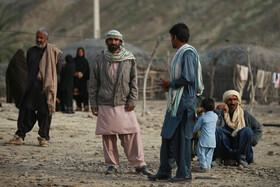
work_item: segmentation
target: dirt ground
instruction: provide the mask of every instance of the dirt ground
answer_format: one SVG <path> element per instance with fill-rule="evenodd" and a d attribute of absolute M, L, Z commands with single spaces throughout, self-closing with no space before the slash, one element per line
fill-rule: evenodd
<path fill-rule="evenodd" d="M 120 161 L 121 165 L 116 175 L 105 175 L 106 167 L 104 163 L 101 137 L 95 135 L 96 118 L 92 116 L 90 112 L 77 112 L 74 114 L 65 114 L 58 112 L 53 116 L 50 134 L 51 138 L 49 147 L 43 148 L 38 146 L 37 136 L 38 128 L 37 123 L 31 132 L 27 134 L 24 146 L 4 146 L 4 142 L 12 138 L 16 130 L 18 111 L 13 104 L 6 104 L 1 98 L 2 106 L 0 110 L 0 187 L 11 186 L 27 187 L 32 186 L 127 186 L 155 187 L 158 186 L 164 187 L 165 186 L 280 186 L 280 127 L 275 127 L 265 126 L 262 139 L 254 149 L 254 157 L 255 163 L 251 164 L 250 167 L 242 170 L 235 166 L 224 166 L 212 168 L 211 172 L 204 174 L 192 172 L 193 181 L 189 182 L 183 182 L 173 183 L 166 181 L 159 181 L 153 182 L 148 180 L 146 176 L 136 173 L 134 169 L 128 163 L 123 152 L 123 148 L 119 146 Z M 145 159 L 150 170 L 154 173 L 157 171 L 159 164 L 159 153 L 161 142 L 160 133 L 166 106 L 166 101 L 147 101 L 147 113 L 145 117 L 141 117 L 142 103 L 143 102 L 139 101 L 135 111 L 140 125 L 145 154 Z M 262 123 L 280 124 L 280 106 L 275 104 L 270 105 L 258 105 L 254 107 L 253 115 Z M 198 167 L 199 164 L 196 157 L 192 163 L 192 168 Z M 244 105 L 245 110 L 248 106 Z"/>

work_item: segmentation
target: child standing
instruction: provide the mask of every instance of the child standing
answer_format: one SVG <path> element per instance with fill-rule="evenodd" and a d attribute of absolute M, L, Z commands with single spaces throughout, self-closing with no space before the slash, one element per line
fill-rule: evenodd
<path fill-rule="evenodd" d="M 211 165 L 214 149 L 216 146 L 215 134 L 216 128 L 216 124 L 218 117 L 213 111 L 215 107 L 215 103 L 213 99 L 209 98 L 207 98 L 202 101 L 202 106 L 205 114 L 199 118 L 198 122 L 196 124 L 193 131 L 194 135 L 200 130 L 202 131 L 199 140 L 197 147 L 197 155 L 201 166 L 196 170 L 199 172 L 209 172 L 211 167 Z"/>

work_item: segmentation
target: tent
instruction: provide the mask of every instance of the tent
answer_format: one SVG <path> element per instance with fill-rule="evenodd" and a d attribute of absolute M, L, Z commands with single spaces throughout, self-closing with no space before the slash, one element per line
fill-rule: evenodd
<path fill-rule="evenodd" d="M 64 60 L 65 56 L 69 54 L 75 57 L 76 55 L 77 48 L 82 47 L 85 49 L 85 55 L 89 62 L 92 63 L 95 57 L 103 51 L 106 47 L 104 39 L 87 39 L 89 40 L 84 40 L 76 42 L 61 48 L 63 52 L 62 60 Z M 147 89 L 146 91 L 148 99 L 157 99 L 164 98 L 163 91 L 157 86 L 155 81 L 156 77 L 167 77 L 167 65 L 166 60 L 155 57 L 152 64 L 147 82 Z M 128 43 L 124 43 L 124 47 L 133 53 L 136 58 L 137 67 L 138 71 L 138 76 L 139 98 L 143 97 L 141 93 L 143 85 L 144 74 L 150 60 L 151 54 L 135 46 Z"/>
<path fill-rule="evenodd" d="M 212 87 L 213 91 L 212 96 L 218 100 L 222 100 L 222 96 L 225 91 L 230 89 L 234 89 L 233 80 L 233 75 L 236 64 L 242 65 L 248 67 L 248 58 L 249 58 L 251 65 L 254 78 L 253 82 L 256 83 L 256 79 L 258 70 L 262 70 L 270 72 L 280 72 L 280 54 L 270 50 L 264 48 L 260 46 L 248 45 L 233 45 L 220 48 L 206 53 L 200 56 L 201 61 L 203 70 L 203 78 L 205 87 L 204 94 L 206 96 L 211 96 L 211 85 L 213 83 L 215 85 Z M 269 89 L 268 98 L 269 102 L 278 101 L 279 99 L 279 89 L 275 88 L 271 81 L 271 85 L 269 85 Z M 249 95 L 251 90 L 247 90 L 250 77 L 246 84 L 243 90 L 243 100 L 248 100 L 250 99 Z M 264 90 L 258 88 L 256 91 L 256 95 L 255 99 L 260 102 L 262 102 L 262 91 Z M 212 82 L 211 84 L 211 77 L 212 75 Z"/>

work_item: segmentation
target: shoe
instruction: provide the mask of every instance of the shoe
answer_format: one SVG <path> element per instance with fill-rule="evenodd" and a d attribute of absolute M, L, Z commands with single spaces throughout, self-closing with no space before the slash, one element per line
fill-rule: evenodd
<path fill-rule="evenodd" d="M 173 182 L 186 181 L 191 181 L 192 180 L 192 176 L 191 175 L 184 178 L 182 178 L 176 177 L 176 176 L 170 179 L 169 182 Z"/>
<path fill-rule="evenodd" d="M 249 165 L 245 159 L 240 159 L 239 164 L 240 165 L 244 167 L 245 168 L 247 168 Z"/>
<path fill-rule="evenodd" d="M 196 172 L 205 173 L 210 172 L 210 169 L 200 167 L 193 170 Z"/>
<path fill-rule="evenodd" d="M 170 176 L 155 174 L 157 175 L 148 175 L 148 179 L 152 181 L 163 180 L 167 180 L 171 178 L 171 175 L 168 175 Z"/>
<path fill-rule="evenodd" d="M 39 146 L 44 147 L 48 147 L 49 145 L 45 139 L 46 138 L 37 137 L 39 138 L 37 138 L 39 142 Z"/>
<path fill-rule="evenodd" d="M 139 173 L 141 173 L 145 175 L 152 175 L 152 174 L 149 170 L 146 165 L 142 166 L 142 168 L 137 169 L 136 167 L 136 172 Z"/>
<path fill-rule="evenodd" d="M 84 108 L 84 112 L 89 112 L 89 105 L 85 105 Z"/>
<path fill-rule="evenodd" d="M 224 165 L 228 166 L 232 166 L 236 165 L 236 160 L 230 159 L 225 159 L 224 161 Z"/>
<path fill-rule="evenodd" d="M 82 107 L 78 107 L 77 106 L 76 111 L 82 111 Z"/>
<path fill-rule="evenodd" d="M 24 142 L 23 138 L 17 135 L 14 135 L 14 138 L 10 140 L 9 141 L 4 143 L 4 145 L 8 146 L 15 145 L 23 145 L 24 143 Z"/>
<path fill-rule="evenodd" d="M 108 170 L 104 173 L 107 175 L 110 174 L 114 174 L 118 171 L 117 170 L 114 166 L 110 166 L 106 169 Z"/>
<path fill-rule="evenodd" d="M 217 167 L 222 165 L 222 159 L 218 157 L 213 161 L 212 160 L 211 166 L 213 167 Z"/>
<path fill-rule="evenodd" d="M 70 114 L 71 114 L 71 111 L 70 110 L 66 110 L 61 113 Z"/>

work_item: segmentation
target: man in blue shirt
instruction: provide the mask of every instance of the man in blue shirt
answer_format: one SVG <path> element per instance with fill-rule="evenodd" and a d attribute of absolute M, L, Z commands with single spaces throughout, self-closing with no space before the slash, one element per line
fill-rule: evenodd
<path fill-rule="evenodd" d="M 151 180 L 159 180 L 171 178 L 171 173 L 176 161 L 176 163 L 178 168 L 175 177 L 169 180 L 174 181 L 190 180 L 192 178 L 190 170 L 191 160 L 191 142 L 195 117 L 196 99 L 196 93 L 199 87 L 198 82 L 200 75 L 198 74 L 200 65 L 199 59 L 196 49 L 187 43 L 189 36 L 189 29 L 184 23 L 178 23 L 172 27 L 170 31 L 169 31 L 173 48 L 177 49 L 170 66 L 170 82 L 161 78 L 158 84 L 160 86 L 166 91 L 168 91 L 167 109 L 161 133 L 162 139 L 162 143 L 160 153 L 160 166 L 156 175 L 152 175 L 148 177 Z"/>

